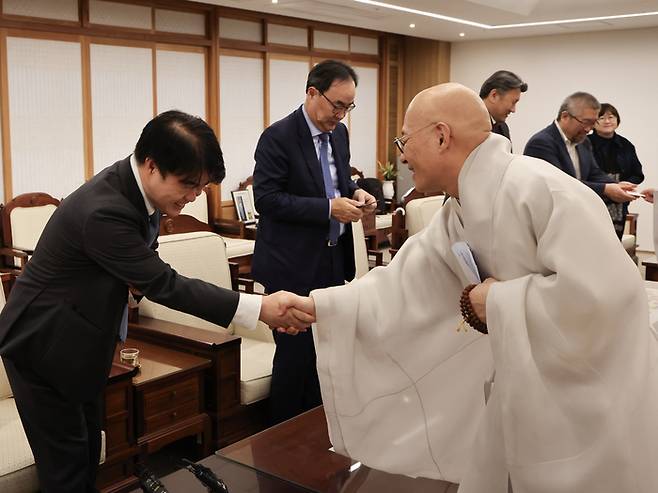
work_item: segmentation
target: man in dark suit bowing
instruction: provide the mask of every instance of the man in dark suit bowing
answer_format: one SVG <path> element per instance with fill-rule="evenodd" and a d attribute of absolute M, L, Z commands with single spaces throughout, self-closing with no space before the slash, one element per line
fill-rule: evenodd
<path fill-rule="evenodd" d="M 624 182 L 614 183 L 613 179 L 600 169 L 594 157 L 591 144 L 586 137 L 593 127 L 597 120 L 600 107 L 599 101 L 591 94 L 584 92 L 576 92 L 567 97 L 563 102 L 559 109 L 556 120 L 534 135 L 529 139 L 524 150 L 524 154 L 547 161 L 571 176 L 579 180 L 589 187 L 600 196 L 618 203 L 628 202 L 636 199 L 627 191 L 632 191 L 637 187 L 634 183 Z"/>
<path fill-rule="evenodd" d="M 100 450 L 101 398 L 118 337 L 125 338 L 127 326 L 127 303 L 129 290 L 171 308 L 192 314 L 223 326 L 233 321 L 252 328 L 259 318 L 272 326 L 286 327 L 293 332 L 308 325 L 309 318 L 291 309 L 296 297 L 290 293 L 279 293 L 263 298 L 244 295 L 178 274 L 155 253 L 160 212 L 175 217 L 186 204 L 196 199 L 207 182 L 221 182 L 225 174 L 221 149 L 213 131 L 203 120 L 177 111 L 169 111 L 158 116 L 146 125 L 132 155 L 107 168 L 63 200 L 44 230 L 31 259 L 18 279 L 0 316 L 0 349 L 24 429 L 33 452 L 42 492 L 86 493 L 93 491 Z"/>
<path fill-rule="evenodd" d="M 351 67 L 339 61 L 327 60 L 316 65 L 308 74 L 305 103 L 285 118 L 273 124 L 263 132 L 255 151 L 254 192 L 260 219 L 252 267 L 253 278 L 263 284 L 268 293 L 282 289 L 306 296 L 313 289 L 339 285 L 354 277 L 355 268 L 351 222 L 357 221 L 365 214 L 374 212 L 377 200 L 351 182 L 349 140 L 347 128 L 340 122 L 354 107 L 357 76 Z M 273 363 L 270 399 L 272 423 L 276 423 L 292 417 L 321 403 L 312 334 L 308 331 L 296 337 L 275 332 L 276 351 Z"/>

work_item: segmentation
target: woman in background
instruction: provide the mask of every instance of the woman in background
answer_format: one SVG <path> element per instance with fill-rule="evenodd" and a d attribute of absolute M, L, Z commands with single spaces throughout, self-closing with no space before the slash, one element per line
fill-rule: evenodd
<path fill-rule="evenodd" d="M 627 139 L 615 132 L 620 123 L 619 113 L 615 107 L 608 103 L 602 103 L 598 118 L 592 133 L 588 137 L 592 145 L 595 158 L 600 168 L 614 178 L 616 182 L 625 181 L 637 184 L 641 183 L 644 179 L 642 167 L 632 143 Z M 606 202 L 617 234 L 621 240 L 623 234 L 628 208 L 628 203 Z"/>

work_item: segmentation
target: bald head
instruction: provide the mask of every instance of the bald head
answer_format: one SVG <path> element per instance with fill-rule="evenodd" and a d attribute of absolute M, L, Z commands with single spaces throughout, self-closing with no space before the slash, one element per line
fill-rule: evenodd
<path fill-rule="evenodd" d="M 409 119 L 419 119 L 422 124 L 428 124 L 432 122 L 444 122 L 452 129 L 453 137 L 457 139 L 459 144 L 471 146 L 469 153 L 488 137 L 491 127 L 489 115 L 486 107 L 474 91 L 460 84 L 454 83 L 444 83 L 424 90 L 414 97 L 409 106 L 405 118 L 405 122 Z"/>
<path fill-rule="evenodd" d="M 459 84 L 447 83 L 431 87 L 417 94 L 409 105 L 404 119 L 403 134 L 408 137 L 405 143 L 403 159 L 414 173 L 414 179 L 417 189 L 424 192 L 445 191 L 457 197 L 457 179 L 462 166 L 469 154 L 489 136 L 491 129 L 489 114 L 484 104 L 475 92 Z M 413 136 L 417 131 L 418 137 Z"/>

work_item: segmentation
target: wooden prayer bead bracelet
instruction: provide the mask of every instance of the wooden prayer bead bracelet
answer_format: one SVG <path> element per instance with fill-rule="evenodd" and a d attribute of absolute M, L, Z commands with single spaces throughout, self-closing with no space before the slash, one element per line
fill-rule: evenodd
<path fill-rule="evenodd" d="M 476 287 L 476 284 L 470 284 L 464 288 L 460 297 L 460 307 L 462 316 L 465 322 L 474 329 L 484 334 L 488 334 L 488 329 L 486 323 L 482 322 L 476 314 L 470 300 L 469 294 L 472 289 Z"/>

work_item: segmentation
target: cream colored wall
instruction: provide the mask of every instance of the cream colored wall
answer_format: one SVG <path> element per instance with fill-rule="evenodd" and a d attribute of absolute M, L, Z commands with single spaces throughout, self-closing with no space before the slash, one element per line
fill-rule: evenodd
<path fill-rule="evenodd" d="M 553 120 L 564 97 L 578 90 L 590 92 L 602 102 L 609 102 L 616 106 L 621 116 L 620 134 L 628 138 L 636 147 L 646 178 L 643 185 L 658 187 L 658 144 L 656 119 L 658 115 L 658 99 L 656 95 L 658 84 L 658 28 L 508 39 L 494 41 L 453 43 L 451 53 L 451 80 L 462 83 L 478 91 L 482 82 L 497 69 L 507 69 L 516 73 L 529 84 L 529 90 L 522 97 L 517 109 L 508 119 L 515 151 L 521 153 L 528 139 Z M 631 204 L 630 211 L 639 212 L 638 231 L 639 249 L 653 251 L 653 213 L 650 205 L 639 200 Z"/>

